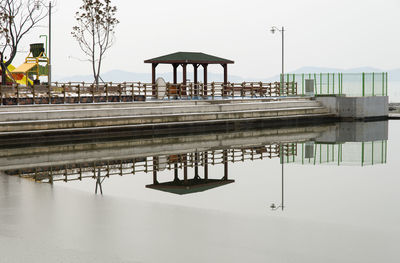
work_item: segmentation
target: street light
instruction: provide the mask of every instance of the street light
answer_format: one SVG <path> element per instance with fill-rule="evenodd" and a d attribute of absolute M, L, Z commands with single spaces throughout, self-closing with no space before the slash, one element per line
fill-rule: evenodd
<path fill-rule="evenodd" d="M 281 29 L 275 26 L 272 26 L 270 30 L 272 34 L 276 34 L 274 33 L 277 31 L 281 32 L 282 36 L 281 35 L 282 41 L 282 67 L 280 81 L 280 90 L 282 95 L 284 91 L 284 56 L 284 30 L 285 32 L 283 25 Z"/>
<path fill-rule="evenodd" d="M 49 19 L 48 24 L 48 31 L 49 29 L 48 36 L 48 40 L 49 44 L 48 49 L 48 51 L 46 47 L 46 53 L 48 57 L 48 83 L 50 87 L 51 85 L 51 77 L 52 73 L 51 68 L 51 14 L 52 4 L 50 0 L 48 6 L 46 6 L 39 0 L 38 0 L 35 2 L 35 6 L 38 11 L 40 7 L 40 5 L 42 5 L 48 9 L 48 15 Z M 47 40 L 47 37 L 46 38 Z M 46 44 L 47 46 L 47 43 Z"/>
<path fill-rule="evenodd" d="M 48 51 L 48 44 L 47 46 L 48 42 L 48 36 L 46 35 L 40 35 L 39 38 L 45 37 L 46 44 L 45 48 L 45 52 L 47 55 Z"/>

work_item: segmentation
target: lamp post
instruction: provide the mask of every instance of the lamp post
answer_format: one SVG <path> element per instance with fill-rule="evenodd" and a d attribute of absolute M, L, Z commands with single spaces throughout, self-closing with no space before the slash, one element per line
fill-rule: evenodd
<path fill-rule="evenodd" d="M 49 16 L 48 25 L 48 45 L 49 43 L 48 49 L 48 51 L 46 47 L 46 51 L 48 58 L 48 81 L 49 87 L 51 84 L 51 77 L 52 73 L 51 66 L 51 14 L 52 4 L 50 0 L 48 6 L 46 6 L 39 0 L 37 0 L 35 4 L 37 10 L 38 8 L 39 10 L 41 4 L 48 9 L 48 18 Z M 47 36 L 46 38 L 46 43 L 47 41 Z"/>
<path fill-rule="evenodd" d="M 48 51 L 48 36 L 46 35 L 40 35 L 39 38 L 44 37 L 45 37 L 46 44 L 45 48 L 45 52 L 47 55 Z"/>
<path fill-rule="evenodd" d="M 272 26 L 270 31 L 271 31 L 272 35 L 273 34 L 277 31 L 281 32 L 282 44 L 282 65 L 280 81 L 280 95 L 282 95 L 284 91 L 284 34 L 285 30 L 283 26 L 282 27 L 280 30 L 277 26 Z"/>

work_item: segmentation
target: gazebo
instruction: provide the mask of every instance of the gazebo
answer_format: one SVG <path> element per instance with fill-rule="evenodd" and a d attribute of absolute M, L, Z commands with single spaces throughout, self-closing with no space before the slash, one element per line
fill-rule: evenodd
<path fill-rule="evenodd" d="M 169 163 L 174 165 L 174 180 L 167 182 L 158 183 L 157 171 L 157 167 L 159 163 L 159 157 L 155 156 L 153 158 L 153 184 L 146 185 L 147 188 L 158 190 L 181 195 L 195 193 L 205 191 L 225 185 L 235 182 L 236 181 L 228 178 L 228 151 L 223 149 L 223 162 L 224 168 L 223 177 L 219 179 L 211 179 L 208 175 L 209 162 L 208 161 L 208 152 L 204 152 L 203 158 L 205 158 L 205 161 L 200 161 L 200 153 L 196 152 L 194 155 L 194 160 L 192 164 L 194 172 L 194 177 L 191 179 L 188 178 L 188 167 L 190 167 L 188 163 L 189 154 L 169 155 L 168 158 Z M 183 170 L 183 180 L 178 178 L 178 168 L 180 165 Z M 203 179 L 199 175 L 199 166 L 203 164 L 204 174 Z"/>
<path fill-rule="evenodd" d="M 198 82 L 198 76 L 197 71 L 200 64 L 203 68 L 204 72 L 204 79 L 203 81 L 206 88 L 207 82 L 207 68 L 209 64 L 219 64 L 223 67 L 224 71 L 224 84 L 226 85 L 228 81 L 228 73 L 227 64 L 234 64 L 234 61 L 210 55 L 204 53 L 196 52 L 178 52 L 158 57 L 151 59 L 146 60 L 143 62 L 152 64 L 152 83 L 154 87 L 156 80 L 156 68 L 158 64 L 171 64 L 173 67 L 173 83 L 177 85 L 177 68 L 182 65 L 182 83 L 185 87 L 187 83 L 187 65 L 189 64 L 193 65 L 194 73 L 193 80 L 195 84 Z"/>

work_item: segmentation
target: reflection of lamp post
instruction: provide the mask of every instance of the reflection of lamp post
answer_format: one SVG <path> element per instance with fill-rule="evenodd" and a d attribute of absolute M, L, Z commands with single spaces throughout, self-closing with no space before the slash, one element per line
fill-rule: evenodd
<path fill-rule="evenodd" d="M 283 144 L 279 147 L 281 148 L 280 152 L 281 162 L 282 165 L 281 166 L 282 170 L 281 168 L 281 204 L 278 206 L 275 205 L 275 203 L 272 203 L 270 206 L 271 210 L 276 210 L 280 208 L 281 208 L 282 212 L 284 209 L 284 151 Z"/>
<path fill-rule="evenodd" d="M 44 7 L 48 8 L 48 14 L 49 18 L 48 27 L 49 32 L 48 33 L 48 44 L 49 42 L 48 51 L 46 47 L 46 53 L 48 57 L 48 84 L 51 85 L 51 77 L 52 73 L 51 68 L 51 13 L 52 5 L 50 0 L 48 6 L 45 6 L 42 2 L 38 0 L 35 4 L 36 8 L 39 9 L 41 3 Z M 46 38 L 46 45 L 47 47 L 47 36 Z"/>
<path fill-rule="evenodd" d="M 285 32 L 283 25 L 281 29 L 275 26 L 273 26 L 270 31 L 271 31 L 272 35 L 273 34 L 277 31 L 281 32 L 282 36 L 282 67 L 280 81 L 280 89 L 282 95 L 284 91 L 284 86 L 283 88 L 284 82 L 284 30 Z"/>

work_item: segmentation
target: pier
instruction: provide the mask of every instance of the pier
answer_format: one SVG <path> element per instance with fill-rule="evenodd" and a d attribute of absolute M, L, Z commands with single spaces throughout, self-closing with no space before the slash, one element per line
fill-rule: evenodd
<path fill-rule="evenodd" d="M 283 124 L 305 122 L 309 123 L 332 122 L 338 120 L 383 120 L 388 118 L 387 73 L 371 73 L 349 74 L 335 73 L 285 74 L 283 82 L 251 82 L 233 83 L 228 81 L 227 65 L 233 61 L 220 58 L 201 53 L 180 52 L 144 61 L 152 64 L 152 83 L 137 82 L 107 83 L 96 85 L 92 83 L 53 83 L 49 85 L 34 85 L 22 86 L 18 84 L 0 86 L 0 136 L 9 136 L 24 133 L 87 132 L 91 133 L 129 129 L 133 130 L 150 131 L 157 130 L 161 133 L 175 129 L 206 129 L 211 126 L 242 125 L 253 125 L 258 123 Z M 224 70 L 224 82 L 209 82 L 207 78 L 207 64 L 221 64 Z M 173 83 L 166 82 L 161 78 L 156 78 L 156 66 L 161 63 L 171 64 L 173 68 Z M 194 65 L 194 82 L 187 82 L 186 65 Z M 201 64 L 204 70 L 204 82 L 198 82 L 197 69 Z M 177 83 L 177 70 L 179 66 L 183 67 L 183 82 Z"/>

